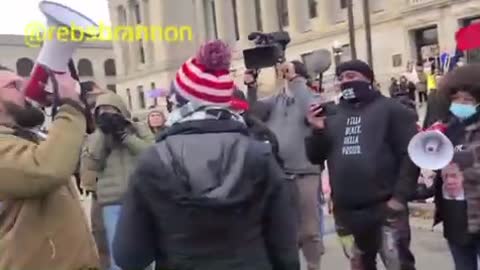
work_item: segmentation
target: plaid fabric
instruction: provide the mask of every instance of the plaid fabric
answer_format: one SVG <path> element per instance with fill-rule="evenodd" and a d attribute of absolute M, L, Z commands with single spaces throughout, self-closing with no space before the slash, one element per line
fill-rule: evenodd
<path fill-rule="evenodd" d="M 468 232 L 473 234 L 480 233 L 480 123 L 477 123 L 466 128 L 466 134 L 464 146 L 465 152 L 471 157 L 471 161 L 467 158 L 460 166 L 463 172 L 464 182 L 465 197 L 467 204 Z M 457 153 L 454 158 L 454 162 L 457 158 Z"/>

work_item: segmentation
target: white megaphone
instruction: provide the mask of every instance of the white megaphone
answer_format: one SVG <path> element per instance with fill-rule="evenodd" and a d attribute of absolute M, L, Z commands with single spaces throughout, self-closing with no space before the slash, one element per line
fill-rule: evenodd
<path fill-rule="evenodd" d="M 453 158 L 454 154 L 454 146 L 444 134 L 446 127 L 444 124 L 436 123 L 426 130 L 419 133 L 414 136 L 409 143 L 408 148 L 408 153 L 412 161 L 419 167 L 423 169 L 434 170 L 438 170 L 443 168 L 449 164 Z"/>
<path fill-rule="evenodd" d="M 47 98 L 48 94 L 45 90 L 45 86 L 48 82 L 51 73 L 58 74 L 65 74 L 68 70 L 68 64 L 74 52 L 86 38 L 100 35 L 99 28 L 95 22 L 81 13 L 61 4 L 49 1 L 40 1 L 39 8 L 46 17 L 48 29 L 47 36 L 42 47 L 24 91 L 27 99 L 32 102 L 42 105 L 48 104 Z M 60 30 L 63 38 L 59 41 Z M 84 31 L 88 28 L 88 33 Z M 68 33 L 64 30 L 69 29 Z M 70 27 L 75 26 L 75 28 Z"/>

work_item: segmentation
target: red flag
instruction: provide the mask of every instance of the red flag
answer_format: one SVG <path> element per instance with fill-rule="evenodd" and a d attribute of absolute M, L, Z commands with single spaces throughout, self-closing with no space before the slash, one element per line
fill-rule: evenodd
<path fill-rule="evenodd" d="M 457 31 L 456 36 L 457 45 L 458 49 L 463 51 L 468 50 L 470 50 L 480 48 L 480 23 L 475 23 L 477 24 L 472 24 Z"/>

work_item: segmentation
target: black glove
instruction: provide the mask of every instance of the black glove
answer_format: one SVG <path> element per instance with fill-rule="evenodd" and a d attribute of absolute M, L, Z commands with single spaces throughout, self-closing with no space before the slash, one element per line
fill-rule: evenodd
<path fill-rule="evenodd" d="M 113 128 L 112 135 L 115 140 L 119 141 L 123 141 L 123 140 L 128 134 L 128 127 L 132 124 L 120 114 L 112 114 L 111 116 L 111 120 Z"/>
<path fill-rule="evenodd" d="M 115 128 L 113 124 L 112 117 L 113 114 L 111 113 L 101 113 L 96 119 L 96 123 L 99 129 L 105 134 L 112 134 Z"/>

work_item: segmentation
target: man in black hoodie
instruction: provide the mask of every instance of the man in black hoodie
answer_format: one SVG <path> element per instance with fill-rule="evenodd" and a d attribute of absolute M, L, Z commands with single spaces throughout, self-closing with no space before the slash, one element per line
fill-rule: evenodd
<path fill-rule="evenodd" d="M 410 140 L 417 132 L 415 115 L 399 103 L 383 96 L 373 88 L 374 74 L 370 67 L 362 61 L 353 60 L 339 65 L 336 71 L 342 91 L 342 97 L 339 104 L 331 107 L 312 106 L 308 116 L 309 123 L 316 128 L 306 142 L 307 155 L 312 163 L 321 164 L 326 160 L 328 165 L 334 206 L 334 214 L 338 232 L 342 240 L 354 238 L 353 245 L 344 248 L 351 260 L 353 269 L 371 270 L 376 269 L 376 256 L 379 251 L 388 269 L 397 269 L 408 270 L 415 269 L 413 256 L 409 249 L 410 235 L 407 202 L 415 191 L 419 170 L 411 161 L 407 153 L 407 147 Z"/>
<path fill-rule="evenodd" d="M 122 213 L 117 229 L 114 247 L 114 256 L 122 270 L 143 269 L 155 260 L 156 269 L 178 270 L 300 270 L 293 203 L 286 187 L 286 182 L 269 145 L 251 137 L 242 117 L 229 109 L 233 90 L 233 81 L 228 74 L 229 60 L 219 61 L 220 55 L 229 55 L 223 42 L 213 41 L 201 47 L 197 57 L 190 59 L 180 68 L 174 81 L 174 99 L 177 105 L 168 118 L 169 129 L 158 138 L 155 146 L 146 151 L 131 179 L 130 189 L 124 201 Z"/>

